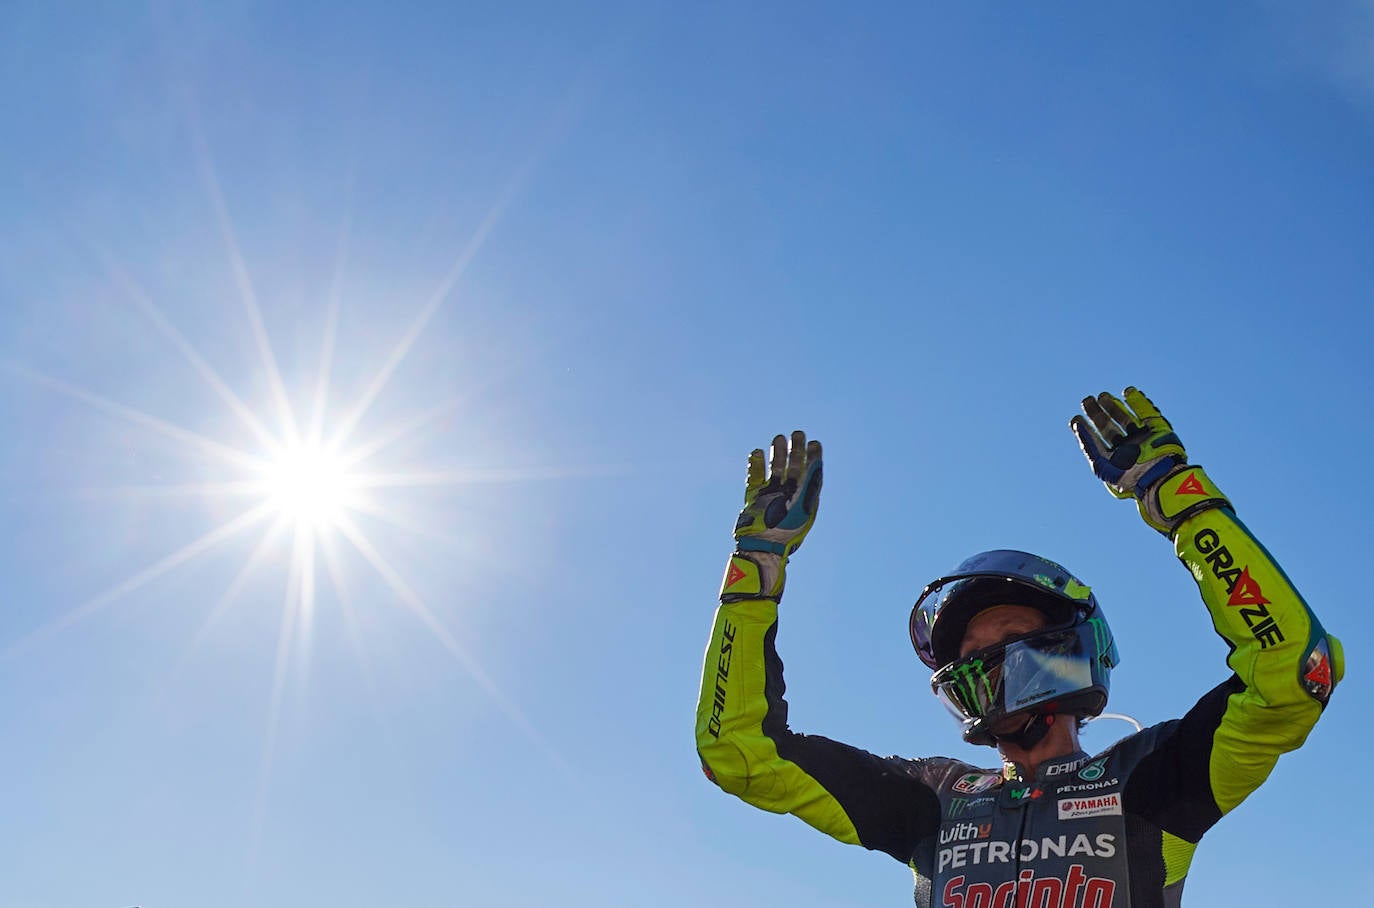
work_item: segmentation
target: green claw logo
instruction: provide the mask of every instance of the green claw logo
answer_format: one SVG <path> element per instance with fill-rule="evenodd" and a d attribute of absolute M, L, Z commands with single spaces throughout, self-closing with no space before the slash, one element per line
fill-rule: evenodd
<path fill-rule="evenodd" d="M 953 667 L 951 674 L 951 681 L 955 686 L 955 691 L 969 711 L 981 715 L 986 705 L 991 703 L 993 698 L 992 681 L 984 670 L 984 663 L 980 658 L 966 664 Z"/>
<path fill-rule="evenodd" d="M 1108 668 L 1115 667 L 1118 660 L 1113 640 L 1104 620 L 1097 615 L 1087 620 L 1088 626 L 1092 627 L 1100 660 Z"/>

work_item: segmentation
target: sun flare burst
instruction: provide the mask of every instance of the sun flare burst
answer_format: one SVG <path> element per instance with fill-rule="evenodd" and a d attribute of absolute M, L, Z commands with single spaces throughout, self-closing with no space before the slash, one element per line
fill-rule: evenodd
<path fill-rule="evenodd" d="M 361 503 L 361 475 L 350 468 L 350 460 L 337 451 L 317 442 L 299 442 L 283 446 L 264 466 L 263 493 L 265 502 L 275 514 L 302 531 L 317 535 L 338 529 L 342 520 Z"/>
<path fill-rule="evenodd" d="M 206 590 L 204 619 L 172 671 L 176 675 L 194 662 L 192 655 L 233 608 L 280 607 L 272 666 L 254 808 L 255 829 L 263 823 L 276 742 L 290 682 L 306 676 L 316 620 L 342 620 L 355 644 L 360 668 L 372 687 L 370 663 L 354 610 L 362 584 L 373 578 L 366 608 L 389 609 L 419 625 L 466 673 L 475 687 L 573 782 L 580 777 L 480 661 L 459 612 L 432 610 L 411 576 L 390 562 L 374 533 L 392 531 L 423 539 L 452 540 L 451 515 L 435 514 L 436 526 L 415 514 L 398 495 L 477 483 L 552 479 L 572 475 L 565 470 L 418 464 L 404 469 L 387 463 L 386 449 L 407 446 L 447 418 L 454 404 L 405 393 L 425 409 L 409 418 L 393 411 L 379 425 L 374 408 L 481 246 L 523 178 L 522 168 L 395 340 L 368 381 L 355 370 L 364 357 L 342 356 L 340 364 L 358 395 L 342 402 L 333 394 L 342 276 L 347 256 L 349 222 L 340 233 L 336 269 L 327 302 L 313 386 L 287 387 L 206 147 L 198 145 L 203 180 L 219 228 L 257 360 L 247 375 L 221 376 L 203 349 L 187 338 L 135 280 L 105 250 L 96 250 L 115 286 L 175 350 L 234 421 L 226 431 L 205 432 L 11 361 L 0 361 L 7 370 L 182 450 L 188 469 L 172 481 L 154 472 L 153 484 L 98 487 L 91 492 L 135 499 L 142 505 L 179 497 L 207 502 L 216 522 L 189 539 L 169 537 L 167 552 L 0 648 L 1 662 L 135 594 L 194 561 L 227 549 L 237 538 L 259 534 L 247 557 L 223 590 Z M 264 597 L 255 577 L 276 574 L 285 566 L 281 594 Z M 266 389 L 266 398 L 245 399 L 236 388 L 247 384 Z"/>

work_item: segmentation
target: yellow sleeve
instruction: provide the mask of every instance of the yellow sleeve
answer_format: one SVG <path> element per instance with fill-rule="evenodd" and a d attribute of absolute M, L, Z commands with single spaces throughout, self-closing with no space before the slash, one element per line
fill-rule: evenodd
<path fill-rule="evenodd" d="M 1230 695 L 1213 739 L 1209 773 L 1213 795 L 1222 814 L 1231 810 L 1268 777 L 1280 754 L 1299 748 L 1315 724 L 1343 673 L 1343 654 L 1339 641 L 1325 630 L 1275 560 L 1228 507 L 1215 507 L 1192 514 L 1176 527 L 1174 539 L 1176 554 L 1193 574 L 1217 632 L 1231 648 L 1226 662 L 1243 685 Z M 1215 489 L 1200 468 L 1192 467 L 1169 478 L 1159 497 L 1167 509 L 1171 497 L 1215 493 Z"/>
<path fill-rule="evenodd" d="M 883 851 L 907 863 L 919 837 L 931 835 L 939 822 L 939 800 L 926 777 L 938 771 L 952 771 L 932 761 L 914 761 L 893 757 L 884 758 L 822 736 L 797 733 L 789 730 L 781 661 L 775 647 L 778 605 L 772 598 L 750 598 L 750 591 L 757 591 L 757 570 L 750 557 L 736 553 L 727 569 L 725 600 L 716 613 L 704 661 L 695 725 L 696 746 L 706 775 L 723 790 L 769 812 L 791 814 L 840 841 Z"/>

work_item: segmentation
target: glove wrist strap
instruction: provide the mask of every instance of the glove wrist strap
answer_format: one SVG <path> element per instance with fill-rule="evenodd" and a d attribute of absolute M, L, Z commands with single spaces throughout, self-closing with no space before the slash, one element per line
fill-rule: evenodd
<path fill-rule="evenodd" d="M 1207 476 L 1200 466 L 1182 464 L 1153 485 L 1139 501 L 1142 517 L 1152 526 L 1172 539 L 1181 524 L 1196 513 L 1219 507 L 1231 508 L 1231 503 Z"/>
<path fill-rule="evenodd" d="M 781 597 L 785 581 L 785 560 L 782 555 L 769 552 L 736 550 L 728 561 L 721 588 L 720 601 L 726 603 L 748 600 L 769 599 L 776 601 Z"/>

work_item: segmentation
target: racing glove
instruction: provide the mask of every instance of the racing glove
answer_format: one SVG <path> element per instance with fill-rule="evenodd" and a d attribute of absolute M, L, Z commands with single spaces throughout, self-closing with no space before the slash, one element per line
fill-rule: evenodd
<path fill-rule="evenodd" d="M 744 506 L 737 518 L 734 533 L 737 547 L 728 564 L 721 592 L 722 603 L 761 598 L 777 600 L 781 595 L 784 582 L 784 568 L 789 557 L 801 544 L 815 520 L 822 480 L 821 443 L 815 440 L 807 442 L 804 432 L 794 431 L 789 439 L 781 434 L 773 439 L 766 467 L 764 450 L 756 449 L 749 454 Z"/>
<path fill-rule="evenodd" d="M 1082 399 L 1083 416 L 1073 416 L 1070 425 L 1094 473 L 1117 498 L 1135 498 L 1144 521 L 1171 539 L 1182 522 L 1197 512 L 1217 507 L 1231 507 L 1230 503 L 1199 467 L 1187 464 L 1185 449 L 1170 424 L 1144 393 L 1130 386 L 1123 393 L 1124 401 L 1106 392 Z"/>

